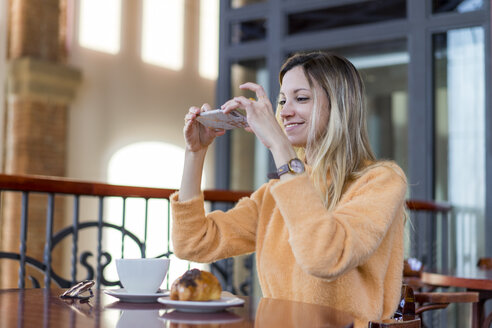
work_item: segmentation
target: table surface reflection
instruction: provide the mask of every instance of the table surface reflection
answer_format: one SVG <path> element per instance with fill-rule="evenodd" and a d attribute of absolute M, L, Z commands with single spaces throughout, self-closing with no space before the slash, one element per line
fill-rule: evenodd
<path fill-rule="evenodd" d="M 243 306 L 229 308 L 225 311 L 214 313 L 191 313 L 179 312 L 159 303 L 128 303 L 120 302 L 115 298 L 100 291 L 87 303 L 82 303 L 78 301 L 64 300 L 58 297 L 64 290 L 54 289 L 9 289 L 0 291 L 0 327 L 82 327 L 86 328 L 95 327 L 170 327 L 174 328 L 197 327 L 278 327 L 287 328 L 292 327 L 352 327 L 352 317 L 346 313 L 324 306 L 289 301 L 264 298 L 259 299 L 244 297 L 245 302 Z"/>

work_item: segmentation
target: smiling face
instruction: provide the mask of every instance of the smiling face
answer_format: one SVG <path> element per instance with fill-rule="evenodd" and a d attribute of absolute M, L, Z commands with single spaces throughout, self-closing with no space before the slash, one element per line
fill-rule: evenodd
<path fill-rule="evenodd" d="M 329 116 L 329 104 L 327 95 L 321 87 L 314 80 L 312 89 L 301 66 L 296 66 L 285 73 L 283 77 L 279 95 L 280 115 L 286 135 L 293 146 L 301 147 L 305 147 L 308 141 L 310 127 L 313 123 L 318 132 L 322 129 L 326 129 Z M 316 118 L 316 122 L 311 122 L 312 112 L 315 105 L 320 106 L 321 117 Z M 317 104 L 315 104 L 315 93 L 317 98 Z"/>

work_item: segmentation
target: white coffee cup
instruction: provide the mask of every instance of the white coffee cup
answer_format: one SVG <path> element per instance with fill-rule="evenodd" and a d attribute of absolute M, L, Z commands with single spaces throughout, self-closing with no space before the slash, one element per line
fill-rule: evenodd
<path fill-rule="evenodd" d="M 157 292 L 163 281 L 168 271 L 170 260 L 168 259 L 144 258 L 138 259 L 116 259 L 117 272 L 121 283 L 126 291 L 131 294 L 152 294 Z"/>

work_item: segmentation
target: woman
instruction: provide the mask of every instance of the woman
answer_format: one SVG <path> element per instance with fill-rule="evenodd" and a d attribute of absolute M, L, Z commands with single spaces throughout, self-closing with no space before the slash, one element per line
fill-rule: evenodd
<path fill-rule="evenodd" d="M 356 326 L 366 326 L 369 320 L 389 318 L 395 312 L 400 296 L 402 275 L 406 180 L 400 168 L 392 162 L 376 161 L 369 144 L 365 126 L 366 116 L 363 101 L 363 85 L 360 75 L 349 61 L 339 56 L 318 52 L 295 55 L 287 60 L 282 67 L 279 76 L 281 85 L 276 118 L 264 89 L 255 83 L 245 83 L 239 87 L 256 92 L 257 100 L 253 101 L 244 97 L 235 97 L 220 107 L 226 112 L 239 108 L 246 109 L 249 128 L 271 152 L 278 170 L 279 178 L 271 180 L 253 193 L 251 197 L 240 200 L 234 208 L 224 213 L 219 210 L 205 215 L 200 187 L 203 164 L 208 145 L 225 131 L 213 131 L 196 122 L 196 117 L 202 111 L 210 110 L 210 106 L 191 107 L 185 118 L 184 133 L 187 147 L 181 190 L 172 197 L 173 220 L 173 243 L 177 257 L 200 262 L 207 262 L 256 251 L 257 268 L 263 296 L 327 305 L 349 312 L 357 318 Z"/>

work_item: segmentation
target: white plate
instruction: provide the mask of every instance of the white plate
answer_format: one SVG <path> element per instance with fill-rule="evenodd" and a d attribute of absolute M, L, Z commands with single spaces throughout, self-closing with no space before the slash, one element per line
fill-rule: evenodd
<path fill-rule="evenodd" d="M 118 289 L 108 289 L 104 290 L 104 293 L 117 298 L 121 301 L 125 302 L 138 303 L 150 303 L 157 302 L 157 298 L 169 295 L 169 290 L 160 290 L 159 292 L 151 294 L 130 294 L 123 288 Z"/>
<path fill-rule="evenodd" d="M 182 312 L 198 312 L 202 313 L 209 312 L 216 312 L 221 311 L 229 307 L 235 306 L 239 306 L 244 304 L 244 300 L 237 297 L 230 293 L 226 292 L 222 292 L 220 300 L 208 301 L 181 301 L 171 300 L 169 296 L 163 297 L 158 298 L 158 302 Z"/>

